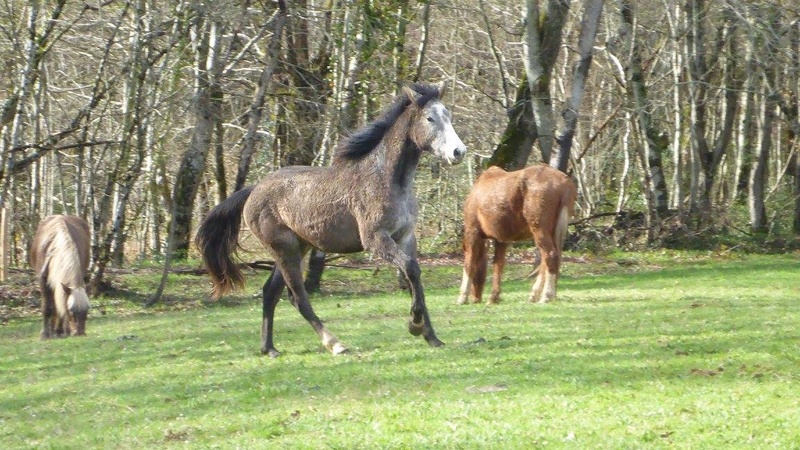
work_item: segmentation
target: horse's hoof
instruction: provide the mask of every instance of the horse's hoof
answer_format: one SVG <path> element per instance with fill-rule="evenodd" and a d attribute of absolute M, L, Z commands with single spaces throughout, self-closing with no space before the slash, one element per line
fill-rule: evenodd
<path fill-rule="evenodd" d="M 426 337 L 426 340 L 431 347 L 440 347 L 445 345 L 443 342 L 436 337 L 434 336 L 430 336 L 432 337 Z"/>
<path fill-rule="evenodd" d="M 409 331 L 413 336 L 417 336 L 421 335 L 424 331 L 424 323 L 414 323 L 413 321 L 409 321 L 409 323 L 408 327 Z"/>
<path fill-rule="evenodd" d="M 349 350 L 343 345 L 342 344 L 338 342 L 334 344 L 330 350 L 333 355 L 342 355 L 349 354 Z"/>
<path fill-rule="evenodd" d="M 467 301 L 465 297 L 459 297 L 456 302 L 456 304 L 461 305 L 467 304 Z"/>
<path fill-rule="evenodd" d="M 278 357 L 282 354 L 274 348 L 270 348 L 272 349 L 262 349 L 261 352 L 264 355 L 266 355 L 273 359 Z"/>

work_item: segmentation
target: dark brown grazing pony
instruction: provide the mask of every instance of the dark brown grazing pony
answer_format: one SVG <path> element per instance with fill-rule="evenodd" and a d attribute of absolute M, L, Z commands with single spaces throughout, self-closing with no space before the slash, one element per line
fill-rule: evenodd
<path fill-rule="evenodd" d="M 417 246 L 414 230 L 417 216 L 417 204 L 413 191 L 413 180 L 422 152 L 428 152 L 452 164 L 460 162 L 467 149 L 452 127 L 450 113 L 440 101 L 442 94 L 438 88 L 430 85 L 415 85 L 407 88 L 380 117 L 343 141 L 337 150 L 331 167 L 289 166 L 270 174 L 257 185 L 240 190 L 215 207 L 201 224 L 196 236 L 196 243 L 212 278 L 214 298 L 244 284 L 243 275 L 231 257 L 236 247 L 242 218 L 251 231 L 274 256 L 276 267 L 262 289 L 263 309 L 261 352 L 275 358 L 280 354 L 273 345 L 274 310 L 286 285 L 291 292 L 290 301 L 318 334 L 324 346 L 334 354 L 345 352 L 346 348 L 323 324 L 313 310 L 303 283 L 301 264 L 304 255 L 313 247 L 329 253 L 352 253 L 366 250 L 398 267 L 408 282 L 413 299 L 409 329 L 412 335 L 422 335 L 431 346 L 439 346 L 443 343 L 436 337 L 427 312 L 416 254 Z"/>
<path fill-rule="evenodd" d="M 90 236 L 89 227 L 86 221 L 77 216 L 54 215 L 46 218 L 40 223 L 33 241 L 30 253 L 30 262 L 39 281 L 42 299 L 43 327 L 41 334 L 42 339 L 74 335 L 84 335 L 87 317 L 90 306 L 85 286 L 85 278 L 89 264 Z"/>
<path fill-rule="evenodd" d="M 533 238 L 541 254 L 541 265 L 530 296 L 530 301 L 543 303 L 555 299 L 557 279 L 559 274 L 562 249 L 577 193 L 575 185 L 566 174 L 545 164 L 541 164 L 508 173 L 500 167 L 490 167 L 477 179 L 465 203 L 464 210 L 464 236 L 463 245 L 465 259 L 462 282 L 458 304 L 467 303 L 467 293 L 473 303 L 480 303 L 487 273 L 487 239 L 493 240 L 495 245 L 492 291 L 489 303 L 496 303 L 500 301 L 502 275 L 508 243 Z"/>

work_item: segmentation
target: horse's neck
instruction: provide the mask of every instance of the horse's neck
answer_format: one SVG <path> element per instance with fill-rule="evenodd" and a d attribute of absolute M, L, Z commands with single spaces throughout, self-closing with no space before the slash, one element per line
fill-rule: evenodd
<path fill-rule="evenodd" d="M 385 166 L 385 170 L 387 174 L 385 182 L 392 183 L 392 188 L 398 188 L 404 190 L 410 189 L 414 179 L 415 174 L 421 155 L 421 151 L 411 140 L 409 134 L 409 127 L 410 119 L 406 113 L 398 119 L 394 126 L 388 131 L 381 144 L 381 151 Z"/>

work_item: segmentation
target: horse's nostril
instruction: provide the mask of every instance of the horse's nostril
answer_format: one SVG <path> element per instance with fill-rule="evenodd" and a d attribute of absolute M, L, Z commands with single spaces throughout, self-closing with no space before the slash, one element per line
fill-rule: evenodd
<path fill-rule="evenodd" d="M 465 152 L 466 151 L 460 148 L 456 148 L 454 151 L 455 158 L 456 157 L 461 157 Z"/>

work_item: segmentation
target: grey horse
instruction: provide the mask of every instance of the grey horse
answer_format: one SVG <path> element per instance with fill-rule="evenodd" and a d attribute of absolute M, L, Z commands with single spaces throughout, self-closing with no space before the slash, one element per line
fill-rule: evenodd
<path fill-rule="evenodd" d="M 319 335 L 324 346 L 334 354 L 346 353 L 347 349 L 325 326 L 314 312 L 303 284 L 301 260 L 312 247 L 331 253 L 353 253 L 365 250 L 397 266 L 407 282 L 413 298 L 409 330 L 412 335 L 422 335 L 431 346 L 443 345 L 436 336 L 427 311 L 417 258 L 417 244 L 414 232 L 418 209 L 412 182 L 421 156 L 426 151 L 450 164 L 460 163 L 467 149 L 453 128 L 450 113 L 441 102 L 443 90 L 435 85 L 416 84 L 405 88 L 381 116 L 342 141 L 336 150 L 331 167 L 289 166 L 272 173 L 256 185 L 237 191 L 211 211 L 200 226 L 195 240 L 212 279 L 214 298 L 244 285 L 244 276 L 231 257 L 237 246 L 241 219 L 274 257 L 277 264 L 262 290 L 263 308 L 261 352 L 272 357 L 281 355 L 273 345 L 273 323 L 275 307 L 286 285 L 289 289 L 291 302 Z"/>

